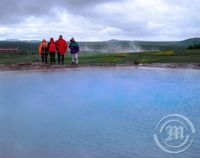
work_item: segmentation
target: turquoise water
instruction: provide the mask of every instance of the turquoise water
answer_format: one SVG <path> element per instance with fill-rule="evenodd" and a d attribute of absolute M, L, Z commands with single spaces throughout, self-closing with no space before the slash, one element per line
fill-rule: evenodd
<path fill-rule="evenodd" d="M 0 72 L 0 157 L 3 158 L 199 158 L 200 152 L 200 138 L 199 134 L 200 120 L 200 71 L 196 70 L 180 70 L 133 68 L 101 68 L 89 69 L 74 69 L 62 71 L 30 72 Z M 187 117 L 194 123 L 197 133 L 191 147 L 186 152 L 175 155 L 167 153 L 161 150 L 155 143 L 153 137 L 157 123 L 166 115 L 175 113 L 183 115 Z"/>

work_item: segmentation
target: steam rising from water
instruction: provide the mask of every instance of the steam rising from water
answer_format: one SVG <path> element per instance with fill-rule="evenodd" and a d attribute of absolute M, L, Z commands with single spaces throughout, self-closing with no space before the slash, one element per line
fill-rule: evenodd
<path fill-rule="evenodd" d="M 111 53 L 115 53 L 132 52 L 139 52 L 146 51 L 143 49 L 134 42 L 124 41 L 109 41 L 107 42 L 98 42 L 84 43 L 80 43 L 81 47 L 81 51 L 84 52 L 94 52 Z"/>

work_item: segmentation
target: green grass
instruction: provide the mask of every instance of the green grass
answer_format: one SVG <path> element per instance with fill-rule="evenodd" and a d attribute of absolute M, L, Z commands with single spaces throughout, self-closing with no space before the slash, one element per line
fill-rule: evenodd
<path fill-rule="evenodd" d="M 99 53 L 91 54 L 93 53 L 80 54 L 79 61 L 80 59 L 80 64 L 84 65 L 85 64 L 134 64 L 135 62 L 144 63 L 200 63 L 200 51 L 198 50 L 184 50 L 184 51 L 176 53 L 175 51 L 159 51 L 151 52 L 131 53 Z M 40 61 L 40 59 L 37 54 L 28 54 L 24 55 L 0 55 L 0 64 L 19 64 L 21 63 L 28 64 L 39 59 Z M 65 63 L 70 63 L 71 61 L 71 57 L 69 53 L 68 54 L 65 58 Z"/>
<path fill-rule="evenodd" d="M 109 63 L 122 64 L 135 63 L 136 61 L 140 63 L 200 63 L 200 51 L 186 51 L 181 54 L 180 53 L 176 53 L 173 51 L 159 51 L 157 52 L 152 52 L 132 53 L 128 53 L 108 54 L 99 54 L 88 56 L 81 57 L 81 62 L 82 64 L 87 63 Z"/>
<path fill-rule="evenodd" d="M 28 63 L 26 64 L 33 62 L 31 61 L 36 61 L 34 60 L 38 59 L 38 55 L 33 54 L 19 55 L 12 55 L 8 54 L 10 55 L 0 55 L 0 64 L 15 64 L 24 63 Z"/>

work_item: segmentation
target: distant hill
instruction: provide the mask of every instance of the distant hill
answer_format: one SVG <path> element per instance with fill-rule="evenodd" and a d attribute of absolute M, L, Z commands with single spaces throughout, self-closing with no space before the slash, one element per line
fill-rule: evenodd
<path fill-rule="evenodd" d="M 183 41 L 180 42 L 191 43 L 200 43 L 200 38 L 189 38 L 191 39 L 187 39 Z"/>
<path fill-rule="evenodd" d="M 187 49 L 193 50 L 194 48 L 194 50 L 197 49 L 199 50 L 200 48 L 200 38 L 192 38 L 182 41 L 182 44 L 183 42 L 186 46 L 187 44 Z"/>
<path fill-rule="evenodd" d="M 119 42 L 119 40 L 115 39 L 110 39 L 112 40 L 108 40 L 108 42 Z"/>
<path fill-rule="evenodd" d="M 191 38 L 189 39 L 188 39 L 178 42 L 178 46 L 181 46 L 185 48 L 185 49 L 189 49 L 193 48 L 194 45 L 195 47 L 194 48 L 197 46 L 195 45 L 199 45 L 200 43 L 200 38 Z"/>

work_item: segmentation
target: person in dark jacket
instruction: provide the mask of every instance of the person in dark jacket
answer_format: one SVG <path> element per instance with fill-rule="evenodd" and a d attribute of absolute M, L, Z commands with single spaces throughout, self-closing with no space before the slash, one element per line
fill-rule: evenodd
<path fill-rule="evenodd" d="M 49 43 L 48 44 L 48 49 L 50 56 L 50 60 L 51 64 L 55 64 L 56 60 L 55 61 L 56 47 L 56 43 L 55 43 L 53 38 L 51 38 Z"/>
<path fill-rule="evenodd" d="M 69 47 L 71 51 L 72 59 L 72 64 L 77 64 L 78 66 L 79 60 L 78 62 L 78 57 L 79 49 L 80 49 L 79 45 L 75 40 L 73 37 L 70 41 L 70 43 Z"/>
<path fill-rule="evenodd" d="M 56 41 L 56 45 L 58 56 L 58 64 L 60 64 L 60 58 L 62 58 L 61 61 L 63 65 L 64 63 L 64 57 L 67 52 L 68 44 L 65 40 L 64 40 L 62 35 L 60 35 L 58 40 Z"/>
<path fill-rule="evenodd" d="M 42 60 L 43 63 L 47 64 L 48 62 L 48 45 L 46 40 L 44 38 L 39 46 L 39 55 L 41 56 Z"/>

